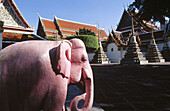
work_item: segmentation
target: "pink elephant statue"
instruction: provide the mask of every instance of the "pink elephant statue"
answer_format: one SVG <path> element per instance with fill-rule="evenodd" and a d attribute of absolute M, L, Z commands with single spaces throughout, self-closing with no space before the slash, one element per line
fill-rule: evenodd
<path fill-rule="evenodd" d="M 65 111 L 65 102 L 67 93 L 68 83 L 75 83 L 79 82 L 83 79 L 85 83 L 85 93 L 81 95 L 74 98 L 71 103 L 71 111 L 90 111 L 93 103 L 94 94 L 93 89 L 94 91 L 93 84 L 93 74 L 88 59 L 88 57 L 84 43 L 78 39 L 71 39 L 73 40 L 53 41 L 27 41 L 14 44 L 7 47 L 0 51 L 0 111 L 41 111 L 39 110 L 48 111 Z M 83 100 L 85 101 L 84 105 L 81 110 L 77 108 L 78 103 Z"/>

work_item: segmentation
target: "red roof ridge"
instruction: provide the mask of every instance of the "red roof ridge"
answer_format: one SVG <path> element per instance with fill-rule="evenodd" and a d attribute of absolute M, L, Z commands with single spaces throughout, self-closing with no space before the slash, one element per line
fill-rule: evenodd
<path fill-rule="evenodd" d="M 104 30 L 104 28 L 99 28 L 99 30 Z"/>
<path fill-rule="evenodd" d="M 64 21 L 73 23 L 86 25 L 96 27 L 96 25 L 89 24 L 80 22 L 72 21 L 73 20 L 68 20 L 60 18 L 59 18 L 54 15 L 55 19 L 58 20 L 56 19 L 63 20 Z"/>
<path fill-rule="evenodd" d="M 54 22 L 54 20 L 49 19 L 39 16 L 41 20 L 45 20 Z"/>
<path fill-rule="evenodd" d="M 121 34 L 123 32 L 114 30 L 115 33 L 117 33 Z"/>

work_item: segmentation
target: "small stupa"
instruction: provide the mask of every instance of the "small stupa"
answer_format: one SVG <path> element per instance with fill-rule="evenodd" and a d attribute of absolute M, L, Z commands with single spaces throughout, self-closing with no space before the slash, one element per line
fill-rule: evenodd
<path fill-rule="evenodd" d="M 133 16 L 132 18 L 132 34 L 130 38 L 130 41 L 127 48 L 127 52 L 125 53 L 124 57 L 121 61 L 121 64 L 139 64 L 139 65 L 143 64 L 147 64 L 149 62 L 145 59 L 147 58 L 144 58 L 142 52 L 141 52 L 138 44 L 136 40 L 136 35 L 134 35 L 134 31 Z"/>
<path fill-rule="evenodd" d="M 93 58 L 91 62 L 91 63 L 102 64 L 106 64 L 110 63 L 110 62 L 107 56 L 103 50 L 102 44 L 100 40 L 100 33 L 98 28 L 98 38 L 99 46 L 98 50 L 93 57 Z"/>
<path fill-rule="evenodd" d="M 164 58 L 166 62 L 170 62 L 170 46 L 169 48 L 167 41 L 168 43 L 168 39 L 167 36 L 170 31 L 169 24 L 170 26 L 170 24 L 169 22 L 166 26 L 166 30 L 164 31 L 164 35 L 163 36 L 165 40 L 165 41 L 162 52 L 161 51 L 163 58 Z"/>
<path fill-rule="evenodd" d="M 163 48 L 162 53 L 161 51 L 163 58 L 164 58 L 166 62 L 170 62 L 170 50 L 168 45 L 167 42 L 165 42 Z"/>
<path fill-rule="evenodd" d="M 146 53 L 146 59 L 150 62 L 165 62 L 165 61 L 162 56 L 162 55 L 159 50 L 156 43 L 154 38 L 153 29 L 152 30 L 152 36 L 151 34 L 152 37 L 149 45 Z"/>

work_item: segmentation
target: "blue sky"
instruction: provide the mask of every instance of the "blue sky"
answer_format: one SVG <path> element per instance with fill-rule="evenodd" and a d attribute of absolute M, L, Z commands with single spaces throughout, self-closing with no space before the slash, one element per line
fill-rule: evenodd
<path fill-rule="evenodd" d="M 100 28 L 104 28 L 106 33 L 108 34 L 108 30 L 111 30 L 111 26 L 114 29 L 116 29 L 117 25 L 118 24 L 124 9 L 124 6 L 126 9 L 128 5 L 134 1 L 135 0 L 14 0 L 19 9 L 23 15 L 24 17 L 31 26 L 34 26 L 36 32 L 38 25 L 38 17 L 37 13 L 39 13 L 41 17 L 46 18 L 53 20 L 54 18 L 54 16 L 52 15 L 58 16 L 57 17 L 69 20 L 74 21 L 91 24 L 94 25 L 98 23 L 99 21 Z"/>

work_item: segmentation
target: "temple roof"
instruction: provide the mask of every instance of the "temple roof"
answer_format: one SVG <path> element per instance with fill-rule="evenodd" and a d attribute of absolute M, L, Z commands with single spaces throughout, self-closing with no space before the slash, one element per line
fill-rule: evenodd
<path fill-rule="evenodd" d="M 37 34 L 42 32 L 42 31 L 46 34 L 44 35 L 45 36 L 39 35 L 43 37 L 47 36 L 45 37 L 51 36 L 55 36 L 57 34 L 58 30 L 56 25 L 54 21 L 49 19 L 43 18 L 38 14 L 39 18 L 39 23 L 38 28 L 42 27 L 42 30 L 37 30 Z"/>
<path fill-rule="evenodd" d="M 44 27 L 44 28 L 53 30 L 57 30 L 56 26 L 54 22 L 55 21 L 44 19 L 42 19 L 42 20 Z"/>
<path fill-rule="evenodd" d="M 101 36 L 106 37 L 107 37 L 106 33 L 105 33 L 104 29 L 99 29 L 100 33 Z"/>
<path fill-rule="evenodd" d="M 77 31 L 80 29 L 78 28 L 84 29 L 82 28 L 91 29 L 92 32 L 98 33 L 96 26 L 97 25 L 92 25 L 84 23 L 74 22 L 75 21 L 66 20 L 55 17 L 55 20 L 56 18 L 58 25 L 61 27 L 59 28 L 69 29 Z"/>
<path fill-rule="evenodd" d="M 20 11 L 14 1 L 15 0 L 1 0 L 0 3 L 0 4 L 3 3 L 3 4 L 6 3 L 6 2 L 10 4 L 11 5 L 7 5 L 9 6 L 13 9 L 14 9 L 15 12 L 17 16 L 15 17 L 19 17 L 19 18 L 22 22 L 27 28 L 31 28 L 31 27 L 25 19 Z M 4 21 L 3 19 L 2 21 Z"/>
<path fill-rule="evenodd" d="M 77 33 L 81 27 L 81 29 L 85 28 L 90 30 L 90 28 L 92 32 L 96 33 L 96 37 L 98 37 L 98 30 L 96 26 L 97 25 L 94 25 L 83 23 L 67 20 L 59 18 L 58 18 L 55 16 L 54 15 L 54 20 L 52 20 L 40 17 L 40 15 L 38 14 L 41 24 L 41 26 L 40 25 L 39 28 L 40 29 L 40 28 L 42 25 L 42 29 L 44 30 L 41 30 L 42 31 L 46 32 L 45 33 L 45 36 L 54 36 L 54 32 L 56 31 L 57 32 L 58 30 L 59 34 L 60 34 L 65 37 L 67 36 L 76 35 L 76 31 Z M 105 33 L 104 29 L 99 29 L 100 31 L 100 35 L 103 37 L 107 37 L 106 33 Z M 40 32 L 37 32 L 39 33 L 40 33 Z"/>
<path fill-rule="evenodd" d="M 130 29 L 131 31 L 131 17 L 135 18 L 134 19 L 134 22 L 135 28 L 139 28 L 142 32 L 150 32 L 153 27 L 154 32 L 155 31 L 160 30 L 152 23 L 150 22 L 152 21 L 148 21 L 142 20 L 144 21 L 139 21 L 139 17 L 140 18 L 137 14 L 137 12 L 130 11 L 124 10 L 124 11 L 121 18 L 116 30 L 117 31 L 125 31 Z"/>

